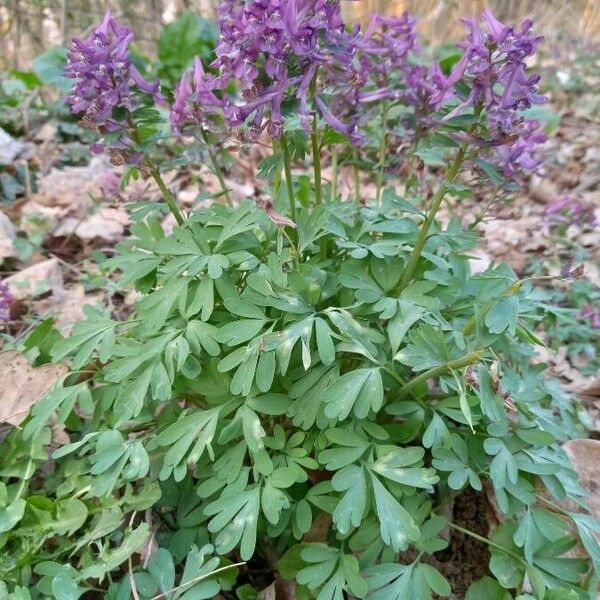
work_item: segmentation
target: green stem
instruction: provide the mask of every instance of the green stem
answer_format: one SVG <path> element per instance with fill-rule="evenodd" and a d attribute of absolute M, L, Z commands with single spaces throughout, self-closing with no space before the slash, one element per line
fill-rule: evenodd
<path fill-rule="evenodd" d="M 432 199 L 431 206 L 422 225 L 412 253 L 404 271 L 400 282 L 396 291 L 400 292 L 410 283 L 428 237 L 429 228 L 432 224 L 445 196 L 449 189 L 448 184 L 453 182 L 456 178 L 459 172 L 465 157 L 467 146 L 465 143 L 460 149 L 453 163 L 448 170 L 445 178 L 443 182 Z"/>
<path fill-rule="evenodd" d="M 338 153 L 333 149 L 332 156 L 332 173 L 331 190 L 330 201 L 333 202 L 337 198 L 338 176 Z"/>
<path fill-rule="evenodd" d="M 495 301 L 484 304 L 479 314 L 471 317 L 463 327 L 462 331 L 463 335 L 467 335 L 471 333 L 477 324 L 478 318 L 484 318 L 497 301 L 497 298 Z M 519 280 L 507 288 L 500 297 L 513 295 L 518 293 L 522 286 L 523 281 Z"/>
<path fill-rule="evenodd" d="M 380 203 L 383 184 L 385 165 L 386 144 L 387 138 L 387 117 L 389 109 L 388 104 L 385 100 L 382 104 L 381 111 L 382 128 L 379 152 L 379 164 L 376 183 L 376 198 L 378 203 Z"/>
<path fill-rule="evenodd" d="M 285 177 L 290 211 L 290 217 L 292 221 L 296 222 L 296 208 L 292 177 L 290 156 L 287 142 L 285 134 L 283 134 L 280 141 L 283 157 Z"/>
<path fill-rule="evenodd" d="M 179 225 L 184 224 L 184 219 L 175 199 L 167 187 L 157 167 L 150 170 L 151 175 L 157 184 L 162 194 L 163 198 L 167 204 L 171 212 Z"/>
<path fill-rule="evenodd" d="M 322 191 L 321 187 L 322 183 L 321 178 L 321 162 L 320 149 L 318 137 L 318 124 L 317 111 L 315 102 L 316 92 L 316 74 L 311 84 L 311 91 L 313 99 L 313 113 L 311 137 L 315 186 L 315 194 L 316 204 L 319 205 L 322 203 Z"/>
<path fill-rule="evenodd" d="M 514 553 L 500 545 L 487 538 L 467 529 L 453 523 L 449 521 L 448 525 L 452 528 L 463 533 L 504 553 L 518 561 L 522 563 L 524 562 L 522 557 Z"/>
<path fill-rule="evenodd" d="M 232 206 L 232 202 L 230 194 L 225 181 L 224 174 L 218 161 L 216 155 L 213 151 L 208 140 L 206 133 L 203 128 L 201 130 L 201 134 L 204 142 L 207 148 L 208 153 L 213 167 L 213 169 L 221 187 L 221 189 L 226 199 L 228 206 Z"/>
<path fill-rule="evenodd" d="M 482 350 L 476 350 L 465 356 L 445 363 L 436 367 L 430 369 L 424 372 L 410 380 L 401 387 L 399 391 L 399 397 L 401 398 L 414 388 L 432 378 L 443 374 L 453 369 L 458 369 L 477 362 L 481 358 Z"/>
<path fill-rule="evenodd" d="M 354 199 L 356 203 L 360 203 L 360 177 L 359 162 L 359 158 L 358 151 L 355 151 L 354 156 L 353 172 L 354 186 Z"/>
<path fill-rule="evenodd" d="M 35 468 L 33 456 L 34 446 L 34 441 L 35 439 L 32 435 L 29 445 L 29 453 L 27 465 L 25 471 L 14 496 L 13 501 L 21 498 L 22 497 L 31 478 L 35 472 Z"/>

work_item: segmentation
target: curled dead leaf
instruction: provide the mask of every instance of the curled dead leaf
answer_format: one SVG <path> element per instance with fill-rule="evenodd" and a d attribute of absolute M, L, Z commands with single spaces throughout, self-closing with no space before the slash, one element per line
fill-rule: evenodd
<path fill-rule="evenodd" d="M 5 422 L 17 426 L 24 420 L 32 406 L 36 404 L 68 370 L 67 366 L 63 364 L 48 364 L 37 367 L 32 367 L 24 355 L 16 351 L 0 352 L 0 423 Z"/>
<path fill-rule="evenodd" d="M 59 261 L 55 258 L 51 258 L 32 265 L 9 277 L 5 280 L 9 286 L 12 294 L 15 299 L 19 300 L 31 297 L 35 297 L 50 291 L 60 291 L 63 287 L 63 276 Z"/>

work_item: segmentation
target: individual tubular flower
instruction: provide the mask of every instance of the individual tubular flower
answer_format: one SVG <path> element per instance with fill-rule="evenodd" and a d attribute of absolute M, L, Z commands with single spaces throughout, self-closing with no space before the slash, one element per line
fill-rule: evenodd
<path fill-rule="evenodd" d="M 190 70 L 184 74 L 176 88 L 174 100 L 171 110 L 171 122 L 174 129 L 179 132 L 183 132 L 189 128 L 199 127 L 205 130 L 212 130 L 218 127 L 223 121 L 224 111 L 227 106 L 227 101 L 217 96 L 215 92 L 218 88 L 218 83 L 215 77 L 205 72 L 200 58 L 196 57 L 194 64 Z"/>
<path fill-rule="evenodd" d="M 212 65 L 219 70 L 218 80 L 221 87 L 233 80 L 239 81 L 243 103 L 230 106 L 226 114 L 230 125 L 235 126 L 247 121 L 256 135 L 266 126 L 272 136 L 279 137 L 283 130 L 282 105 L 290 99 L 299 103 L 298 113 L 303 124 L 307 126 L 310 120 L 311 82 L 318 76 L 325 79 L 334 71 L 346 72 L 353 59 L 354 43 L 358 30 L 351 33 L 345 33 L 338 0 L 330 0 L 225 0 L 218 10 L 221 36 L 216 48 L 217 58 Z M 341 128 L 345 133 L 347 129 L 345 125 Z"/>
<path fill-rule="evenodd" d="M 164 99 L 159 89 L 159 82 L 148 82 L 132 64 L 129 52 L 129 47 L 134 37 L 133 32 L 127 27 L 116 22 L 108 10 L 102 23 L 86 40 L 74 39 L 72 46 L 68 53 L 65 75 L 74 80 L 72 93 L 66 97 L 73 113 L 82 115 L 82 122 L 100 133 L 114 133 L 127 127 L 127 114 L 138 108 L 138 94 L 150 94 L 156 103 L 163 103 Z M 131 140 L 124 134 L 112 148 L 125 153 L 131 145 Z M 105 144 L 98 143 L 93 146 L 92 151 L 101 152 Z"/>
<path fill-rule="evenodd" d="M 0 281 L 0 322 L 6 322 L 10 320 L 10 306 L 13 300 L 13 296 L 8 285 L 5 281 Z"/>

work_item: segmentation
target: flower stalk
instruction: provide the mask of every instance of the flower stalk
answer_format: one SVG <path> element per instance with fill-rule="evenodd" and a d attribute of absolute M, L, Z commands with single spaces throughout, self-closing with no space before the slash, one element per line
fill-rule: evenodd
<path fill-rule="evenodd" d="M 456 157 L 453 163 L 448 170 L 444 180 L 438 189 L 432 200 L 430 208 L 422 225 L 413 250 L 408 261 L 397 289 L 398 293 L 405 289 L 412 279 L 428 237 L 429 230 L 442 203 L 449 189 L 449 184 L 455 180 L 465 159 L 467 145 L 463 144 L 460 148 Z"/>
<path fill-rule="evenodd" d="M 462 357 L 432 368 L 411 379 L 401 387 L 398 393 L 400 398 L 403 398 L 409 392 L 416 387 L 432 378 L 436 377 L 452 370 L 461 368 L 478 362 L 482 354 L 482 350 L 476 350 Z"/>
<path fill-rule="evenodd" d="M 150 174 L 157 184 L 165 201 L 174 217 L 179 225 L 183 224 L 185 220 L 180 210 L 174 197 L 166 185 L 157 167 L 150 170 Z"/>
<path fill-rule="evenodd" d="M 280 145 L 282 153 L 283 159 L 285 177 L 290 213 L 290 217 L 292 221 L 296 222 L 296 207 L 292 176 L 291 167 L 291 162 L 288 144 L 287 143 L 286 135 L 284 133 L 280 140 Z"/>

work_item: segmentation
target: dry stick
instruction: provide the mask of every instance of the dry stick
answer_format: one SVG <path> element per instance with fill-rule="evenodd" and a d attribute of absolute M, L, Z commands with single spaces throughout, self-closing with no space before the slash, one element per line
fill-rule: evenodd
<path fill-rule="evenodd" d="M 215 154 L 212 150 L 205 131 L 202 127 L 201 132 L 202 138 L 207 148 L 207 151 L 217 178 L 221 187 L 222 191 L 225 196 L 228 206 L 232 206 L 232 202 L 229 190 L 227 187 L 223 172 Z"/>
<path fill-rule="evenodd" d="M 332 173 L 331 190 L 330 201 L 333 202 L 337 198 L 338 176 L 338 153 L 333 149 L 332 156 Z"/>
<path fill-rule="evenodd" d="M 379 152 L 379 162 L 376 183 L 376 199 L 379 204 L 381 201 L 381 197 L 383 184 L 385 165 L 385 157 L 387 134 L 386 130 L 387 128 L 387 117 L 389 108 L 387 101 L 383 101 L 381 111 L 382 128 Z"/>
<path fill-rule="evenodd" d="M 159 600 L 167 595 L 203 580 L 213 576 L 219 573 L 236 567 L 245 565 L 245 562 L 239 562 L 216 569 L 209 573 L 195 578 L 171 589 L 161 593 L 151 598 L 151 600 Z"/>
<path fill-rule="evenodd" d="M 353 175 L 354 193 L 354 201 L 358 204 L 360 201 L 360 178 L 359 163 L 358 165 L 359 158 L 358 151 L 355 151 L 354 154 Z"/>

